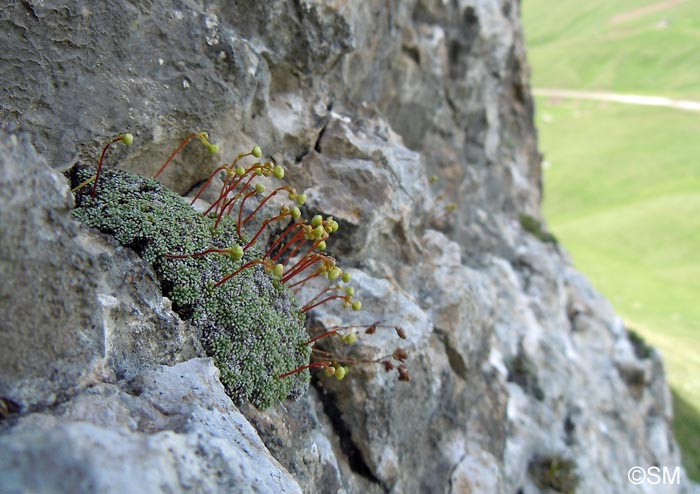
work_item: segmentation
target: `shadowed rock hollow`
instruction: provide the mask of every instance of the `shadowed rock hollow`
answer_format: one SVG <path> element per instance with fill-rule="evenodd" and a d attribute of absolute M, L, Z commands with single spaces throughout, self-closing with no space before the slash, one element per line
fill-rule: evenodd
<path fill-rule="evenodd" d="M 685 492 L 683 485 L 635 486 L 627 481 L 631 466 L 679 466 L 679 452 L 670 430 L 671 402 L 658 352 L 636 353 L 619 316 L 573 267 L 563 249 L 523 229 L 521 217 L 540 218 L 541 174 L 518 0 L 433 0 L 174 2 L 46 2 L 20 2 L 2 11 L 0 120 L 6 131 L 0 140 L 0 238 L 0 395 L 4 403 L 0 428 L 0 492 L 138 492 L 501 493 L 578 492 L 587 494 Z M 354 367 L 342 383 L 319 376 L 304 396 L 260 411 L 247 404 L 237 409 L 226 395 L 211 360 L 205 358 L 197 330 L 174 314 L 152 268 L 128 248 L 73 221 L 73 198 L 62 173 L 77 161 L 94 162 L 106 140 L 125 130 L 135 134 L 134 146 L 110 151 L 108 162 L 149 177 L 189 131 L 208 130 L 227 161 L 257 143 L 287 170 L 291 184 L 308 195 L 307 210 L 335 217 L 342 227 L 328 250 L 351 270 L 364 309 L 358 316 L 324 304 L 312 316 L 320 324 L 387 322 L 405 329 L 411 382 L 405 383 L 378 367 Z M 191 191 L 218 163 L 200 147 L 189 146 L 160 180 L 179 194 Z M 396 337 L 378 333 L 372 340 L 361 334 L 354 351 L 370 359 L 392 352 Z"/>

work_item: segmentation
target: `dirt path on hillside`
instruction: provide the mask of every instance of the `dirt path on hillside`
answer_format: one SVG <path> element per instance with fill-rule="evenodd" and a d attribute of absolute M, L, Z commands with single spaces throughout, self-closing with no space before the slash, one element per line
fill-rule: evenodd
<path fill-rule="evenodd" d="M 669 9 L 682 3 L 684 0 L 666 0 L 660 2 L 618 14 L 609 18 L 608 20 L 608 24 L 615 25 L 630 21 L 649 14 Z"/>
<path fill-rule="evenodd" d="M 700 111 L 700 101 L 682 100 L 677 100 L 660 96 L 647 96 L 606 92 L 585 91 L 581 91 L 557 89 L 546 89 L 533 89 L 532 91 L 535 96 L 541 96 L 554 98 L 604 101 L 628 104 L 665 107 L 687 111 Z"/>

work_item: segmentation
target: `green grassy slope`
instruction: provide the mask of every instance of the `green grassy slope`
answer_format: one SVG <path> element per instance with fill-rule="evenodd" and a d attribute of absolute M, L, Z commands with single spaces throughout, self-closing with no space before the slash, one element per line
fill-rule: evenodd
<path fill-rule="evenodd" d="M 586 89 L 645 94 L 661 94 L 671 97 L 700 99 L 700 80 L 697 76 L 700 59 L 700 4 L 697 0 L 684 0 L 658 11 L 634 15 L 638 8 L 661 3 L 653 0 L 587 0 L 583 2 L 572 0 L 523 0 L 523 15 L 527 35 L 529 60 L 533 68 L 533 86 L 538 87 L 557 87 L 573 89 Z M 631 14 L 627 20 L 616 16 Z"/>
<path fill-rule="evenodd" d="M 674 389 L 677 437 L 683 451 L 684 464 L 691 477 L 700 480 L 700 281 L 700 113 L 601 102 L 561 101 L 537 98 L 537 124 L 540 134 L 540 146 L 550 167 L 545 168 L 545 192 L 544 211 L 550 227 L 572 255 L 577 266 L 607 296 L 631 326 L 662 351 L 671 384 Z M 529 58 L 533 69 L 533 86 L 572 89 L 587 89 L 659 95 L 700 100 L 700 23 L 700 2 L 689 0 L 675 2 L 675 6 L 611 24 L 613 16 L 660 2 L 636 0 L 574 2 L 570 0 L 524 0 L 523 6 Z M 658 28 L 665 18 L 667 27 Z"/>
<path fill-rule="evenodd" d="M 700 479 L 700 453 L 696 444 L 700 436 L 700 341 L 700 160 L 700 115 L 673 110 L 581 101 L 553 102 L 537 98 L 537 126 L 540 132 L 540 144 L 546 155 L 544 212 L 551 229 L 572 254 L 576 264 L 613 303 L 629 324 L 662 351 L 671 384 L 685 401 L 677 410 L 677 434 L 686 456 L 685 466 L 694 478 Z"/>
<path fill-rule="evenodd" d="M 697 481 L 700 475 L 697 462 L 693 463 L 687 460 L 694 458 L 700 458 L 700 417 L 700 413 L 686 400 L 674 391 L 673 396 L 676 421 L 675 433 L 681 442 L 684 455 L 686 458 L 685 464 L 688 474 Z"/>

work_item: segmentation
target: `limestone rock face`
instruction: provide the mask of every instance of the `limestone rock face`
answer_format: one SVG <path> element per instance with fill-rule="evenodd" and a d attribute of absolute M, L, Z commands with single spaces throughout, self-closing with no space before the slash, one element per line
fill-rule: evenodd
<path fill-rule="evenodd" d="M 113 239 L 92 234 L 72 220 L 73 197 L 64 177 L 47 166 L 25 137 L 3 134 L 0 138 L 0 184 L 2 231 L 0 242 L 0 271 L 2 275 L 0 310 L 2 314 L 0 338 L 0 395 L 11 400 L 24 410 L 50 405 L 86 386 L 132 376 L 148 365 L 176 363 L 197 356 L 200 344 L 197 335 L 170 310 L 170 302 L 163 298 L 154 273 L 130 250 L 119 247 Z"/>
<path fill-rule="evenodd" d="M 1 485 L 3 492 L 169 492 L 234 493 L 271 492 L 301 494 L 301 488 L 268 452 L 252 427 L 230 401 L 218 379 L 220 375 L 210 359 L 194 359 L 171 367 L 161 366 L 138 375 L 128 382 L 95 385 L 62 404 L 50 413 L 31 413 L 20 418 L 11 430 L 0 437 Z"/>
<path fill-rule="evenodd" d="M 671 400 L 658 353 L 636 353 L 619 316 L 572 266 L 562 247 L 543 242 L 520 226 L 520 215 L 540 218 L 541 174 L 518 0 L 369 0 L 365 1 L 301 0 L 178 2 L 18 2 L 1 13 L 0 123 L 1 208 L 0 372 L 0 492 L 140 492 L 497 493 L 584 492 L 589 494 L 691 492 L 683 474 L 680 485 L 632 485 L 626 477 L 630 466 L 680 466 L 679 452 L 671 433 Z M 188 193 L 220 163 L 259 143 L 270 159 L 285 166 L 290 183 L 308 196 L 305 213 L 333 215 L 341 228 L 327 248 L 351 273 L 363 310 L 359 315 L 325 303 L 308 318 L 314 325 L 385 323 L 373 336 L 358 330 L 358 343 L 349 348 L 331 341 L 328 348 L 372 360 L 404 348 L 410 383 L 382 366 L 358 365 L 341 382 L 318 375 L 306 396 L 261 411 L 244 404 L 240 414 L 224 393 L 211 362 L 203 357 L 197 332 L 172 312 L 147 264 L 112 239 L 88 231 L 71 219 L 72 197 L 61 172 L 77 161 L 94 162 L 106 140 L 126 130 L 135 135 L 134 145 L 109 150 L 107 163 L 150 177 L 181 140 L 192 131 L 207 131 L 223 152 L 217 158 L 193 143 L 159 179 L 176 192 Z M 309 285 L 299 295 L 306 300 L 315 294 Z M 402 327 L 406 339 L 397 338 L 393 326 Z"/>

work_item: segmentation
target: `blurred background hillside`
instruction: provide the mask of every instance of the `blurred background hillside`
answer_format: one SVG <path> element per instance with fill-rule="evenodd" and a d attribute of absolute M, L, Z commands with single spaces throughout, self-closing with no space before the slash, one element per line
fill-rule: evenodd
<path fill-rule="evenodd" d="M 571 254 L 577 267 L 610 299 L 630 327 L 662 352 L 674 395 L 676 435 L 683 451 L 684 465 L 692 479 L 700 480 L 700 285 L 700 112 L 666 107 L 593 100 L 588 94 L 579 99 L 555 97 L 543 90 L 559 89 L 667 97 L 678 100 L 700 101 L 700 0 L 619 0 L 612 2 L 605 0 L 524 0 L 522 4 L 533 87 L 536 91 L 536 120 L 544 161 L 545 187 L 544 212 L 550 228 Z"/>

